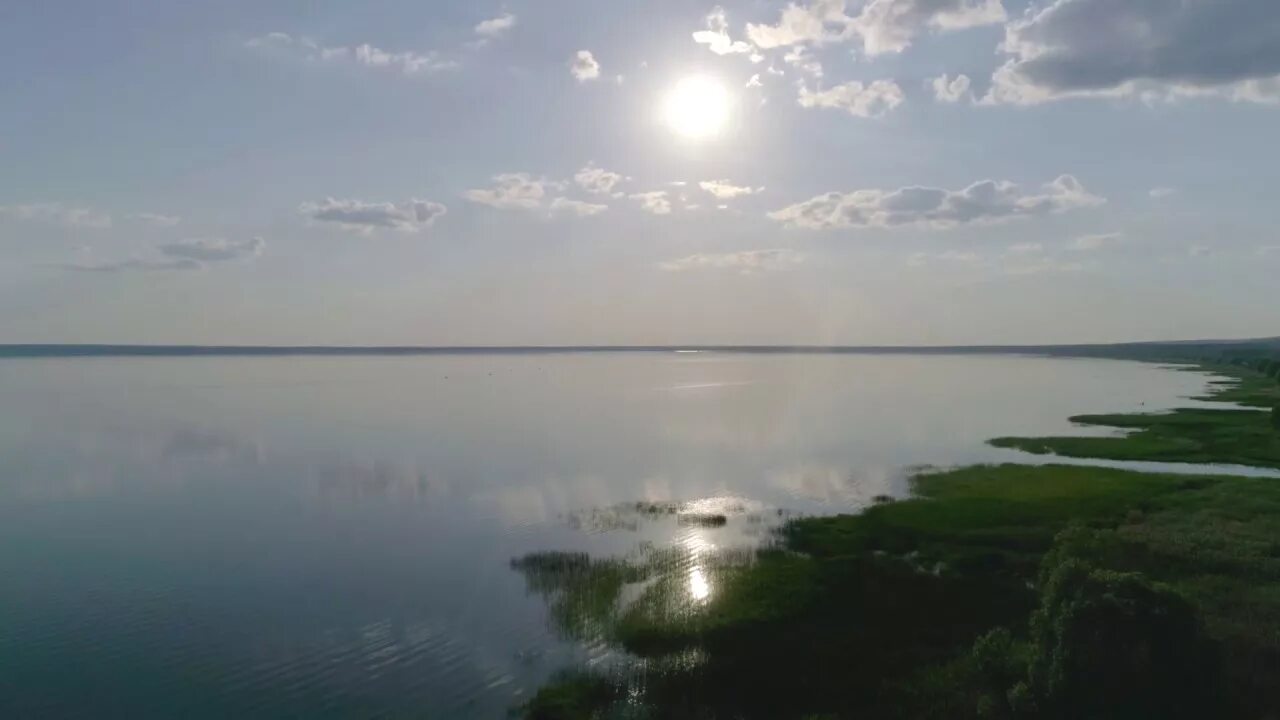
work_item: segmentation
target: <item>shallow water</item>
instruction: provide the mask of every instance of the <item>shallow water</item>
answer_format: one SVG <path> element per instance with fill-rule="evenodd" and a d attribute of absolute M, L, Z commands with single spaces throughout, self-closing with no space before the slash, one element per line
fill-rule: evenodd
<path fill-rule="evenodd" d="M 616 355 L 5 360 L 0 363 L 0 717 L 164 717 L 413 715 L 498 718 L 561 666 L 605 657 L 605 648 L 564 638 L 548 621 L 547 605 L 510 561 L 538 550 L 579 550 L 600 556 L 631 551 L 641 540 L 688 549 L 691 594 L 715 592 L 695 562 L 698 554 L 754 541 L 780 512 L 820 513 L 856 510 L 879 494 L 902 494 L 913 466 L 1038 459 L 983 444 L 991 436 L 1107 432 L 1070 426 L 1071 414 L 1198 405 L 1180 398 L 1205 391 L 1206 376 L 1130 362 L 993 356 L 858 356 L 637 353 Z M 678 513 L 634 513 L 636 501 L 698 501 L 695 512 L 728 515 L 725 527 L 685 521 Z"/>

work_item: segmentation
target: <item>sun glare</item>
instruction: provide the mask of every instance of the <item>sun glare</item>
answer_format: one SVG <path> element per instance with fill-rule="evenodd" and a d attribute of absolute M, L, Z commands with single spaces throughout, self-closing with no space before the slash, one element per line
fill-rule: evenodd
<path fill-rule="evenodd" d="M 690 76 L 679 81 L 666 98 L 664 109 L 664 119 L 671 129 L 682 136 L 693 139 L 702 139 L 718 134 L 728 119 L 730 107 L 730 98 L 723 85 L 711 78 L 704 76 Z"/>

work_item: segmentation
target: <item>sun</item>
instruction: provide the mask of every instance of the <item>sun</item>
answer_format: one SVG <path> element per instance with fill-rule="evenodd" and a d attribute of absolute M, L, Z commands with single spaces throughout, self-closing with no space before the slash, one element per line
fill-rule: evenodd
<path fill-rule="evenodd" d="M 706 76 L 690 76 L 679 81 L 666 97 L 663 112 L 664 119 L 668 126 L 678 134 L 691 139 L 702 139 L 716 136 L 728 121 L 730 110 L 730 97 L 724 86 L 714 79 Z"/>

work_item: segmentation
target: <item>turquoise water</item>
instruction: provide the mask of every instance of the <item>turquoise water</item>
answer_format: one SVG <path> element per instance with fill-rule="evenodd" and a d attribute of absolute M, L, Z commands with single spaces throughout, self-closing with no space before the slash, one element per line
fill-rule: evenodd
<path fill-rule="evenodd" d="M 1076 432 L 1065 419 L 1072 413 L 1165 409 L 1204 389 L 1204 376 L 1120 361 L 954 356 L 798 356 L 638 353 L 617 355 L 294 358 L 49 359 L 0 361 L 0 717 L 501 717 L 559 667 L 607 659 L 606 648 L 562 639 L 551 627 L 543 599 L 529 591 L 510 559 L 544 548 L 617 554 L 645 539 L 659 545 L 749 545 L 765 532 L 761 517 L 856 510 L 881 493 L 902 494 L 910 467 L 1023 458 L 982 444 L 996 435 Z M 689 502 L 731 515 L 723 529 L 631 516 L 618 507 L 639 500 Z"/>

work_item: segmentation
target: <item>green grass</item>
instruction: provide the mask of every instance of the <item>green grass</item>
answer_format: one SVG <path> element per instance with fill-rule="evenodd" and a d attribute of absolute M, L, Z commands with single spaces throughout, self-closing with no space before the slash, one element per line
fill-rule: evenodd
<path fill-rule="evenodd" d="M 1134 461 L 1178 462 L 1210 464 L 1236 464 L 1280 468 L 1280 432 L 1268 410 L 1210 409 L 1179 409 L 1169 413 L 1138 414 L 1083 415 L 1070 418 L 1075 423 L 1129 430 L 1129 434 L 1118 437 L 1004 437 L 991 440 L 991 445 L 1038 454 L 1050 454 L 1068 457 Z M 1280 383 L 1247 370 L 1230 367 L 1225 369 L 1213 368 L 1216 372 L 1228 373 L 1233 380 L 1230 384 L 1218 384 L 1211 395 L 1201 399 L 1237 403 L 1258 408 L 1271 408 L 1280 402 Z"/>
<path fill-rule="evenodd" d="M 609 637 L 636 655 L 656 660 L 696 650 L 703 659 L 696 668 L 648 675 L 645 696 L 656 717 L 798 717 L 824 713 L 840 717 L 977 717 L 978 697 L 963 667 L 975 640 L 994 628 L 1007 627 L 1021 637 L 1038 602 L 1037 581 L 1044 556 L 1062 543 L 1060 533 L 1069 526 L 1083 528 L 1089 542 L 1074 541 L 1073 554 L 1107 570 L 1142 573 L 1189 598 L 1222 651 L 1231 696 L 1252 709 L 1280 701 L 1280 484 L 1266 480 L 1149 474 L 1086 467 L 1005 465 L 966 468 L 917 478 L 918 499 L 874 506 L 860 515 L 800 519 L 786 525 L 784 547 L 761 552 L 747 563 L 730 564 L 713 574 L 713 595 L 707 604 L 689 611 L 670 599 L 684 591 L 682 570 L 650 579 L 642 599 L 614 614 Z M 612 585 L 584 581 L 579 567 L 572 585 L 583 590 Z M 605 559 L 598 567 L 605 576 L 618 577 L 618 568 Z M 566 605 L 596 609 L 600 603 L 577 599 Z"/>
<path fill-rule="evenodd" d="M 972 467 L 917 476 L 912 500 L 878 503 L 857 515 L 795 519 L 780 529 L 777 546 L 750 553 L 702 558 L 712 592 L 705 602 L 689 601 L 687 566 L 669 552 L 652 551 L 625 561 L 543 553 L 514 563 L 551 605 L 553 619 L 569 637 L 594 636 L 624 648 L 645 662 L 620 676 L 574 675 L 546 686 L 525 707 L 526 716 L 542 718 L 992 718 L 1271 717 L 1280 705 L 1280 482 L 1268 479 L 1152 474 L 1092 467 L 1003 465 Z M 1267 412 L 1196 409 L 1161 415 L 1086 416 L 1076 420 L 1136 431 L 1127 438 L 1000 439 L 1007 447 L 1109 458 L 1280 466 L 1279 436 Z M 1280 399 L 1276 383 L 1232 366 L 1235 383 L 1217 385 L 1214 398 L 1264 408 Z"/>

